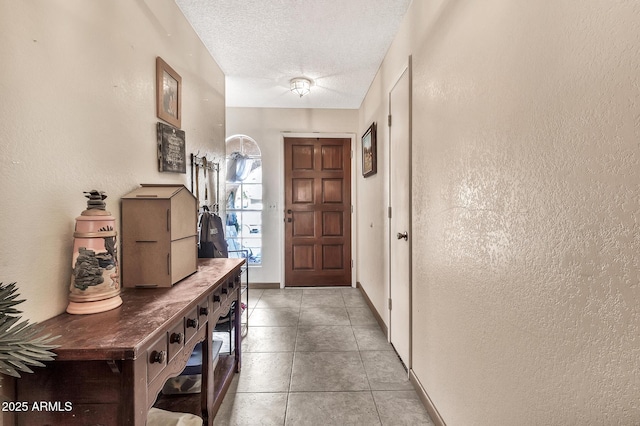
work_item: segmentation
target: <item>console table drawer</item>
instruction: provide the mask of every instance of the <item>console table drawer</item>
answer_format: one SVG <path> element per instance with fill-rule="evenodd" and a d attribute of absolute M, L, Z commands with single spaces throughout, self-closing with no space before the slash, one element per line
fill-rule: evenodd
<path fill-rule="evenodd" d="M 163 335 L 147 349 L 147 381 L 150 382 L 167 366 L 167 336 Z"/>
<path fill-rule="evenodd" d="M 202 299 L 198 304 L 198 322 L 199 320 L 198 328 L 201 328 L 206 325 L 211 311 L 209 304 L 209 297 Z"/>
<path fill-rule="evenodd" d="M 214 312 L 218 310 L 221 304 L 221 293 L 220 289 L 217 289 L 213 294 L 211 297 L 211 302 L 212 312 Z"/>
<path fill-rule="evenodd" d="M 229 294 L 233 294 L 234 290 L 235 290 L 237 285 L 239 285 L 236 281 L 235 277 L 233 278 L 229 278 L 227 282 L 228 292 Z"/>
<path fill-rule="evenodd" d="M 220 290 L 220 302 L 223 303 L 225 302 L 228 297 L 229 293 L 228 286 L 226 282 L 225 282 L 221 285 Z"/>
<path fill-rule="evenodd" d="M 197 307 L 192 310 L 186 315 L 184 320 L 185 328 L 185 341 L 187 342 L 191 340 L 196 333 L 198 329 L 199 325 L 199 318 L 198 311 Z"/>
<path fill-rule="evenodd" d="M 171 329 L 168 334 L 169 338 L 168 351 L 168 361 L 170 362 L 181 351 L 184 346 L 185 340 L 185 333 L 184 320 L 181 320 Z"/>

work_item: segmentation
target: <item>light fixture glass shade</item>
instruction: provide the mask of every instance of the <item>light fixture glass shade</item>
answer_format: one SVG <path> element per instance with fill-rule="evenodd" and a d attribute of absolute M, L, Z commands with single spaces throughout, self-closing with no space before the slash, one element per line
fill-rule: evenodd
<path fill-rule="evenodd" d="M 303 78 L 293 78 L 290 83 L 290 90 L 294 93 L 298 94 L 301 97 L 309 93 L 310 92 L 311 82 L 309 79 Z"/>

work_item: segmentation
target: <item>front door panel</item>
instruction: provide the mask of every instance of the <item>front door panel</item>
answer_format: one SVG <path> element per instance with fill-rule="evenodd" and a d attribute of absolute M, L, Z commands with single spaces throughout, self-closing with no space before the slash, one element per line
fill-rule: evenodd
<path fill-rule="evenodd" d="M 350 139 L 285 138 L 285 286 L 310 286 L 351 285 L 351 176 Z"/>

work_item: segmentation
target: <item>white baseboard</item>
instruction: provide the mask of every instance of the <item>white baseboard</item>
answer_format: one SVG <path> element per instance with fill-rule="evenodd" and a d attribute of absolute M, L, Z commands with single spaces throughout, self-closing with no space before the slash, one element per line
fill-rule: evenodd
<path fill-rule="evenodd" d="M 252 289 L 280 289 L 280 283 L 269 283 L 265 282 L 263 283 L 253 282 L 249 282 L 249 288 Z"/>
<path fill-rule="evenodd" d="M 446 424 L 440 415 L 438 411 L 430 398 L 415 375 L 414 371 L 410 369 L 409 374 L 409 378 L 417 393 L 428 413 L 431 418 L 436 426 L 446 426 Z"/>
<path fill-rule="evenodd" d="M 365 301 L 372 312 L 378 324 L 384 333 L 386 338 L 388 335 L 388 329 L 382 317 L 378 312 L 373 304 L 369 298 L 366 292 L 360 282 L 356 282 L 356 287 L 359 289 L 365 300 Z"/>

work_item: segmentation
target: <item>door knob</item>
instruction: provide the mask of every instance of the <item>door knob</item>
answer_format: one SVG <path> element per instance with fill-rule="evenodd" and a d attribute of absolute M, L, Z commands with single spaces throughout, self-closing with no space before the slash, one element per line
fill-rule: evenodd
<path fill-rule="evenodd" d="M 403 239 L 406 241 L 408 241 L 408 234 L 406 231 L 403 233 L 397 233 L 397 238 L 398 240 Z"/>

